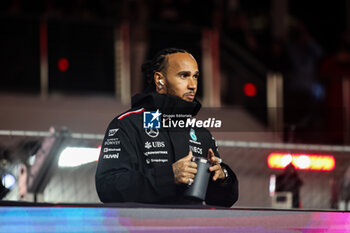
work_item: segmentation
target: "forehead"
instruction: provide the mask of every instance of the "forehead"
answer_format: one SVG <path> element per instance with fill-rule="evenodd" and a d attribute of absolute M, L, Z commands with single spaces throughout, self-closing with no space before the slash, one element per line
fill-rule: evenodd
<path fill-rule="evenodd" d="M 172 70 L 175 71 L 181 71 L 179 70 L 186 71 L 191 71 L 193 72 L 198 71 L 198 65 L 196 61 L 192 55 L 188 53 L 173 53 L 175 54 L 170 54 L 167 56 L 168 62 L 168 71 Z"/>

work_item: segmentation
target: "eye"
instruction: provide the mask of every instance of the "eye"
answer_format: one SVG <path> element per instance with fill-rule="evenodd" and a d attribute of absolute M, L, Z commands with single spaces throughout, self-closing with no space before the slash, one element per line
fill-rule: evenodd
<path fill-rule="evenodd" d="M 187 74 L 180 74 L 180 78 L 184 78 L 183 79 L 187 78 Z"/>
<path fill-rule="evenodd" d="M 199 78 L 199 75 L 197 74 L 193 76 L 196 80 L 197 79 Z"/>

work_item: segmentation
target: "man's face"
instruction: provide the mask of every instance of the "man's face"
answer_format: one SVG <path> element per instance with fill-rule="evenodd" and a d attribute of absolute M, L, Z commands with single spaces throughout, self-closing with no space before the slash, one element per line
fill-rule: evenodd
<path fill-rule="evenodd" d="M 166 95 L 167 94 L 179 97 L 186 101 L 193 102 L 197 89 L 197 85 L 199 74 L 198 66 L 196 61 L 193 56 L 187 53 L 175 53 L 167 56 L 168 60 L 168 65 L 166 69 L 165 78 L 165 87 L 164 91 Z"/>

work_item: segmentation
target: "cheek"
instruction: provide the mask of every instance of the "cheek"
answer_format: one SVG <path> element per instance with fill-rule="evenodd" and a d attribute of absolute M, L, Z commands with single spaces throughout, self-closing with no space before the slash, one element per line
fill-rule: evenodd
<path fill-rule="evenodd" d="M 187 85 L 187 83 L 183 82 L 181 83 L 179 83 L 177 90 L 181 95 L 185 94 L 188 90 Z"/>
<path fill-rule="evenodd" d="M 168 83 L 168 89 L 172 91 L 172 92 L 176 92 L 177 95 L 181 95 L 185 92 L 187 87 L 185 83 L 183 82 L 171 82 L 173 83 Z"/>
<path fill-rule="evenodd" d="M 167 94 L 169 94 L 175 96 L 179 96 L 179 92 L 176 84 L 168 82 L 167 85 Z"/>

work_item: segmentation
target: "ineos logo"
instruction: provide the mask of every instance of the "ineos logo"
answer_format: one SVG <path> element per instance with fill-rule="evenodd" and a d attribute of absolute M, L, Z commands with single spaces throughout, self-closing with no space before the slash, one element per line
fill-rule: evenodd
<path fill-rule="evenodd" d="M 145 130 L 146 134 L 151 137 L 154 138 L 156 138 L 159 134 L 159 130 L 157 129 L 148 128 L 146 129 Z"/>

